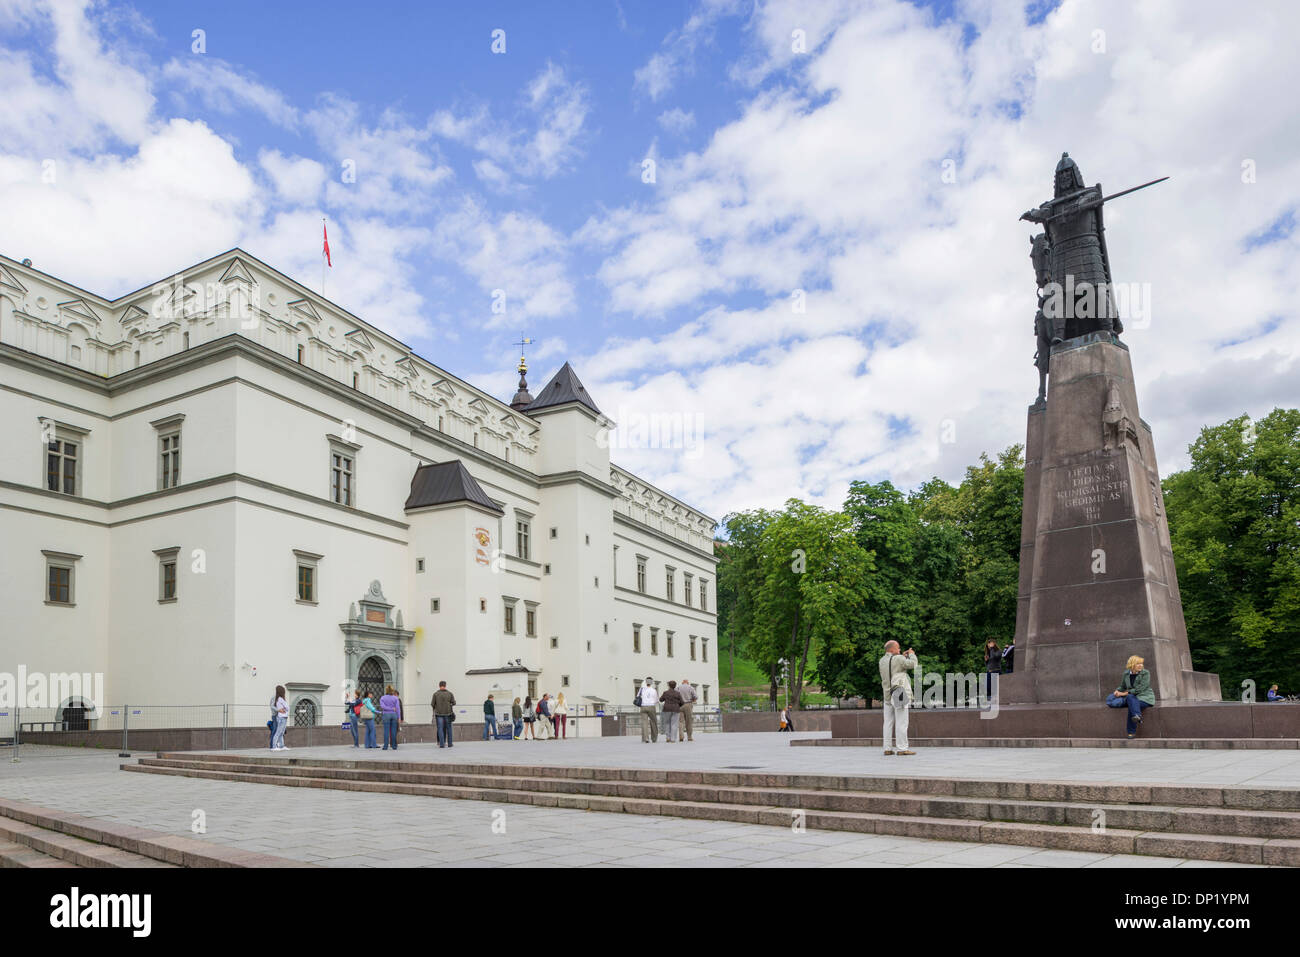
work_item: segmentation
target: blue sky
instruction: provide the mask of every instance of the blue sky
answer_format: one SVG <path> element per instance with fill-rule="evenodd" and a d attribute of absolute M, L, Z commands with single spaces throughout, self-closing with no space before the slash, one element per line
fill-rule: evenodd
<path fill-rule="evenodd" d="M 715 515 L 801 496 L 837 506 L 850 480 L 889 478 L 907 488 L 935 475 L 954 480 L 977 456 L 1023 440 L 1025 405 L 1034 398 L 1032 277 L 1021 211 L 1045 199 L 1062 149 L 1109 192 L 1165 174 L 1170 182 L 1119 201 L 1106 217 L 1115 280 L 1132 283 L 1151 320 L 1129 324 L 1143 417 L 1153 425 L 1164 472 L 1180 467 L 1200 425 L 1299 403 L 1296 204 L 1300 202 L 1300 130 L 1269 91 L 1295 89 L 1300 71 L 1286 39 L 1300 33 L 1296 4 L 1262 3 L 1246 18 L 1211 3 L 945 1 L 929 6 L 891 0 L 549 4 L 161 3 L 0 1 L 0 206 L 0 251 L 112 297 L 237 244 L 314 289 L 320 286 L 320 219 L 328 215 L 334 260 L 326 296 L 407 342 L 419 353 L 504 399 L 514 392 L 515 339 L 529 334 L 533 389 L 568 358 L 607 413 L 630 426 L 613 458 Z M 688 423 L 667 446 L 645 439 L 655 419 Z M 496 289 L 505 292 L 505 315 L 491 312 Z M 496 29 L 505 30 L 505 53 L 491 51 Z"/>

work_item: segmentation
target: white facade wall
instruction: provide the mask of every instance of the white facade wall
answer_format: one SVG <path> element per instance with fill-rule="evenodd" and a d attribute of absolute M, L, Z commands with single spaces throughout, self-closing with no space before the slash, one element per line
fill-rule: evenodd
<path fill-rule="evenodd" d="M 8 612 L 0 636 L 0 672 L 103 672 L 106 703 L 261 705 L 277 683 L 322 686 L 321 702 L 337 705 L 357 666 L 340 627 L 375 580 L 411 635 L 403 644 L 401 690 L 407 703 L 427 703 L 439 680 L 447 680 L 461 704 L 477 706 L 491 689 L 500 715 L 529 690 L 566 694 L 572 714 L 601 700 L 630 705 L 634 677 L 689 678 L 717 699 L 711 519 L 611 464 L 601 432 L 610 422 L 575 403 L 524 415 L 412 354 L 405 346 L 236 250 L 158 285 L 110 302 L 0 256 L 0 437 L 9 453 L 0 459 L 0 584 Z M 463 502 L 405 511 L 412 475 L 420 464 L 460 459 L 502 515 Z M 77 496 L 45 490 L 44 419 L 79 431 L 82 463 Z M 73 606 L 47 604 L 44 550 L 77 555 Z M 159 486 L 159 422 L 181 429 L 181 484 L 172 490 Z M 354 498 L 350 507 L 330 501 L 329 455 L 341 442 L 354 460 Z M 177 600 L 160 602 L 158 550 L 177 549 Z M 316 601 L 296 600 L 297 550 L 316 557 Z M 646 594 L 635 592 L 635 555 L 649 556 Z M 530 523 L 530 555 L 517 556 L 516 521 Z M 677 601 L 664 597 L 663 564 L 677 567 Z M 682 605 L 682 574 L 694 575 L 693 608 Z M 478 529 L 490 535 L 487 561 L 476 560 Z M 642 653 L 632 651 L 631 622 L 644 624 Z M 506 599 L 516 601 L 514 634 L 503 625 Z M 660 628 L 659 656 L 649 655 L 650 626 Z M 709 610 L 699 610 L 700 579 L 709 581 Z M 526 635 L 527 609 L 536 611 L 536 636 Z M 674 656 L 666 657 L 666 631 L 675 631 Z M 689 635 L 697 635 L 697 659 L 689 660 Z M 500 670 L 517 659 L 528 672 Z"/>

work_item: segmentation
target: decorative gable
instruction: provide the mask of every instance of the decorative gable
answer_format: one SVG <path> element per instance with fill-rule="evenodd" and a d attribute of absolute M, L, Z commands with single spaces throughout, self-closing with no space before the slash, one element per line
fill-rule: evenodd
<path fill-rule="evenodd" d="M 95 323 L 102 323 L 102 318 L 82 299 L 72 299 L 58 304 L 59 312 L 65 316 L 77 318 Z"/>
<path fill-rule="evenodd" d="M 25 286 L 6 268 L 0 263 L 0 287 L 8 288 L 17 292 L 24 293 L 27 291 Z"/>
<path fill-rule="evenodd" d="M 373 342 L 363 329 L 358 328 L 352 330 L 345 334 L 345 338 L 357 346 L 368 351 L 373 351 L 374 347 Z"/>
<path fill-rule="evenodd" d="M 307 319 L 315 323 L 319 323 L 322 318 L 311 302 L 305 298 L 302 298 L 292 301 L 287 305 L 291 315 Z M 369 343 L 366 348 L 370 348 Z"/>
<path fill-rule="evenodd" d="M 241 259 L 236 258 L 230 264 L 220 278 L 221 283 L 236 281 L 252 285 L 255 281 L 250 271 Z"/>

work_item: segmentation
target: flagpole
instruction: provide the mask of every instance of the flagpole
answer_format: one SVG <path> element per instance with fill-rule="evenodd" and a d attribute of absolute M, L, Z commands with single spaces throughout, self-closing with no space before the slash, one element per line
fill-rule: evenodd
<path fill-rule="evenodd" d="M 326 263 L 324 248 L 322 250 L 322 298 L 325 297 Z M 327 235 L 326 217 L 322 217 L 323 229 L 323 235 Z"/>

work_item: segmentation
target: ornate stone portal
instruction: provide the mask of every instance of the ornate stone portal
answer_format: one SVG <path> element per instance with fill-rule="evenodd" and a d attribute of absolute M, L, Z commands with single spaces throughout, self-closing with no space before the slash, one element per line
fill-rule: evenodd
<path fill-rule="evenodd" d="M 391 683 L 402 692 L 404 676 L 404 663 L 414 632 L 403 629 L 402 613 L 385 599 L 379 580 L 374 580 L 359 603 L 354 602 L 350 607 L 349 620 L 338 625 L 344 635 L 344 648 L 349 691 L 358 686 Z M 364 664 L 372 660 L 378 665 L 382 675 L 369 674 L 363 683 L 362 669 Z"/>

